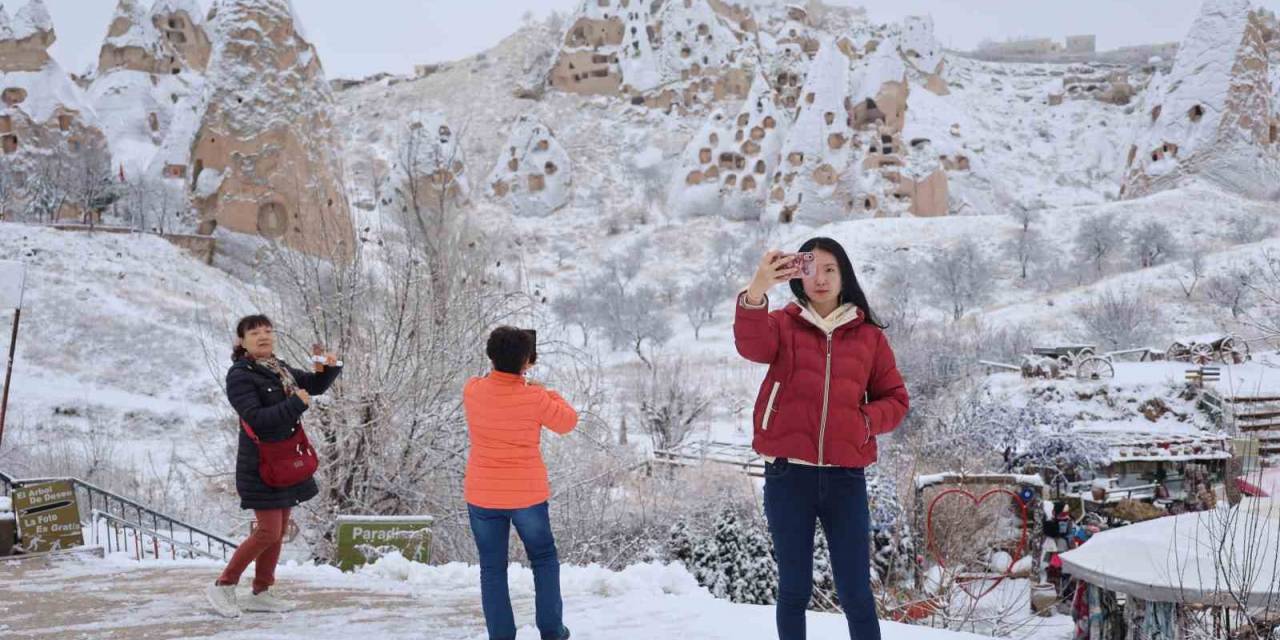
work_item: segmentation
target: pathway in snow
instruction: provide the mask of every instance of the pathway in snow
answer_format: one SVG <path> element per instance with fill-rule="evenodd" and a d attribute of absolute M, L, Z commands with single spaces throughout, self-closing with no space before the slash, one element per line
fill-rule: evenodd
<path fill-rule="evenodd" d="M 381 640 L 385 639 L 484 640 L 483 619 L 479 604 L 476 567 L 460 565 L 433 567 L 395 563 L 346 576 L 329 567 L 286 566 L 280 569 L 279 587 L 301 606 L 292 614 L 246 614 L 238 620 L 218 619 L 207 609 L 201 589 L 218 573 L 219 565 L 205 562 L 135 562 L 117 556 L 105 560 L 65 561 L 55 565 L 0 563 L 0 636 L 39 639 L 87 639 L 184 638 L 314 640 Z M 575 639 L 642 640 L 671 637 L 686 640 L 763 640 L 775 638 L 772 607 L 737 605 L 712 598 L 681 569 L 642 564 L 619 573 L 593 568 L 565 567 L 562 577 L 567 618 Z M 534 638 L 531 578 L 527 570 L 512 568 L 512 595 L 522 640 Z M 884 623 L 884 640 L 978 640 L 978 636 Z M 846 638 L 842 617 L 810 613 L 810 637 L 820 639 Z"/>

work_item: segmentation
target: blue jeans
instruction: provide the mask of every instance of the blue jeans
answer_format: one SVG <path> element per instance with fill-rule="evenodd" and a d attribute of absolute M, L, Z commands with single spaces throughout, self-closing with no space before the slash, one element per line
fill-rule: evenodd
<path fill-rule="evenodd" d="M 816 521 L 821 521 L 829 545 L 831 563 L 838 597 L 845 614 L 851 640 L 877 640 L 881 638 L 870 581 L 871 552 L 868 502 L 864 470 L 852 468 L 821 468 L 794 464 L 784 458 L 765 466 L 764 506 L 778 564 L 779 582 L 776 617 L 779 640 L 804 640 L 806 633 L 805 617 L 812 594 L 812 570 Z"/>
<path fill-rule="evenodd" d="M 535 590 L 536 623 L 543 640 L 557 640 L 563 636 L 563 607 L 560 593 L 558 556 L 550 524 L 548 502 L 519 509 L 487 509 L 468 504 L 470 524 L 478 549 L 480 561 L 482 604 L 490 640 L 515 640 L 517 631 L 510 600 L 507 576 L 510 527 L 513 523 L 525 547 L 534 576 Z"/>

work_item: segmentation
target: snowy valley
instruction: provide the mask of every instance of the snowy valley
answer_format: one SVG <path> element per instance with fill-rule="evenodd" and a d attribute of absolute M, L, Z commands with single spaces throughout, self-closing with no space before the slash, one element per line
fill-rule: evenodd
<path fill-rule="evenodd" d="M 462 491 L 468 441 L 460 394 L 466 379 L 488 370 L 483 338 L 500 323 L 539 329 L 537 377 L 580 409 L 577 432 L 543 439 L 570 626 L 578 638 L 768 638 L 778 581 L 762 507 L 763 458 L 753 450 L 753 412 L 766 368 L 740 358 L 734 343 L 734 306 L 764 253 L 823 235 L 843 244 L 892 345 L 913 402 L 904 424 L 879 438 L 880 462 L 868 470 L 876 595 L 886 638 L 1073 638 L 1074 585 L 1053 558 L 1093 534 L 1100 547 L 1143 520 L 1270 509 L 1280 439 L 1280 124 L 1280 20 L 1247 0 L 1206 0 L 1174 55 L 1124 63 L 1099 54 L 1006 61 L 943 48 L 927 15 L 877 25 L 856 7 L 760 0 L 585 0 L 575 12 L 532 20 L 480 55 L 361 79 L 329 78 L 291 0 L 119 0 L 94 70 L 73 76 L 48 54 L 56 28 L 40 0 L 0 12 L 0 261 L 25 265 L 26 292 L 0 457 L 0 479 L 76 477 L 230 540 L 246 535 L 252 518 L 235 501 L 236 417 L 223 392 L 236 319 L 260 311 L 276 320 L 284 359 L 303 364 L 318 341 L 346 359 L 344 378 L 306 417 L 322 461 L 319 498 L 296 511 L 283 572 L 315 619 L 286 618 L 276 637 L 484 637 L 476 557 Z M 47 567 L 0 563 L 0 631 L 33 637 L 255 637 L 265 626 L 221 627 L 200 611 L 196 595 L 115 615 L 122 599 L 182 590 L 217 572 L 217 561 L 142 559 L 118 547 L 105 558 Z M 349 575 L 338 571 L 334 518 L 339 515 L 432 515 L 430 566 L 390 553 Z M 810 636 L 835 638 L 845 632 L 824 539 L 818 540 Z M 48 611 L 50 622 L 9 605 L 36 582 L 97 613 L 96 625 Z M 1236 602 L 1205 605 L 1189 597 L 1176 605 L 1237 616 L 1232 637 L 1267 638 L 1280 614 Z M 512 582 L 518 613 L 532 619 L 532 577 L 521 568 Z M 954 475 L 989 478 L 958 486 L 973 504 L 940 502 Z M 1205 613 L 1178 638 L 1223 637 Z M 1263 516 L 1251 544 L 1274 546 L 1275 516 Z M 1263 592 L 1280 593 L 1280 574 L 1256 568 Z M 114 535 L 97 519 L 84 527 L 89 542 Z M 774 309 L 791 301 L 781 286 L 770 295 Z M 144 586 L 105 596 L 121 582 Z"/>

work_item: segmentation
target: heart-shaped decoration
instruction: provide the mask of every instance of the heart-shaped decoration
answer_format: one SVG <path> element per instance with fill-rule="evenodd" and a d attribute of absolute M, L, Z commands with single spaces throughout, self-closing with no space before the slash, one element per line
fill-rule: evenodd
<path fill-rule="evenodd" d="M 926 515 L 926 544 L 938 566 L 947 569 L 946 559 L 939 549 L 934 529 L 935 520 L 934 515 L 935 509 L 942 499 L 953 495 L 962 497 L 972 502 L 975 510 L 991 496 L 1006 496 L 1015 501 L 1021 512 L 1021 526 L 1018 544 L 1008 566 L 1003 573 L 993 579 L 987 588 L 976 594 L 967 587 L 965 582 L 957 580 L 956 585 L 976 601 L 986 596 L 1010 576 L 1013 568 L 1023 556 L 1028 535 L 1028 504 L 1018 494 L 1008 489 L 996 487 L 978 496 L 967 490 L 960 488 L 953 488 L 942 491 L 930 501 Z"/>

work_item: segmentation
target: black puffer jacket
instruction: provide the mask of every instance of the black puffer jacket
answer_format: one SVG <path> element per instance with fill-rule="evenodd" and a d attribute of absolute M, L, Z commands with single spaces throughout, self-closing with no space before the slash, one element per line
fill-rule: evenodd
<path fill-rule="evenodd" d="M 284 440 L 291 436 L 307 406 L 298 396 L 285 396 L 281 380 L 274 372 L 246 358 L 236 361 L 227 373 L 226 390 L 229 401 L 241 419 L 248 423 L 262 441 L 268 442 Z M 241 498 L 241 509 L 276 509 L 296 506 L 318 495 L 318 488 L 314 478 L 288 488 L 273 488 L 263 482 L 258 471 L 259 457 L 257 446 L 240 427 L 236 474 L 236 489 Z M 324 393 L 341 373 L 341 367 L 326 367 L 324 373 L 311 373 L 288 367 L 299 387 L 315 397 Z"/>

